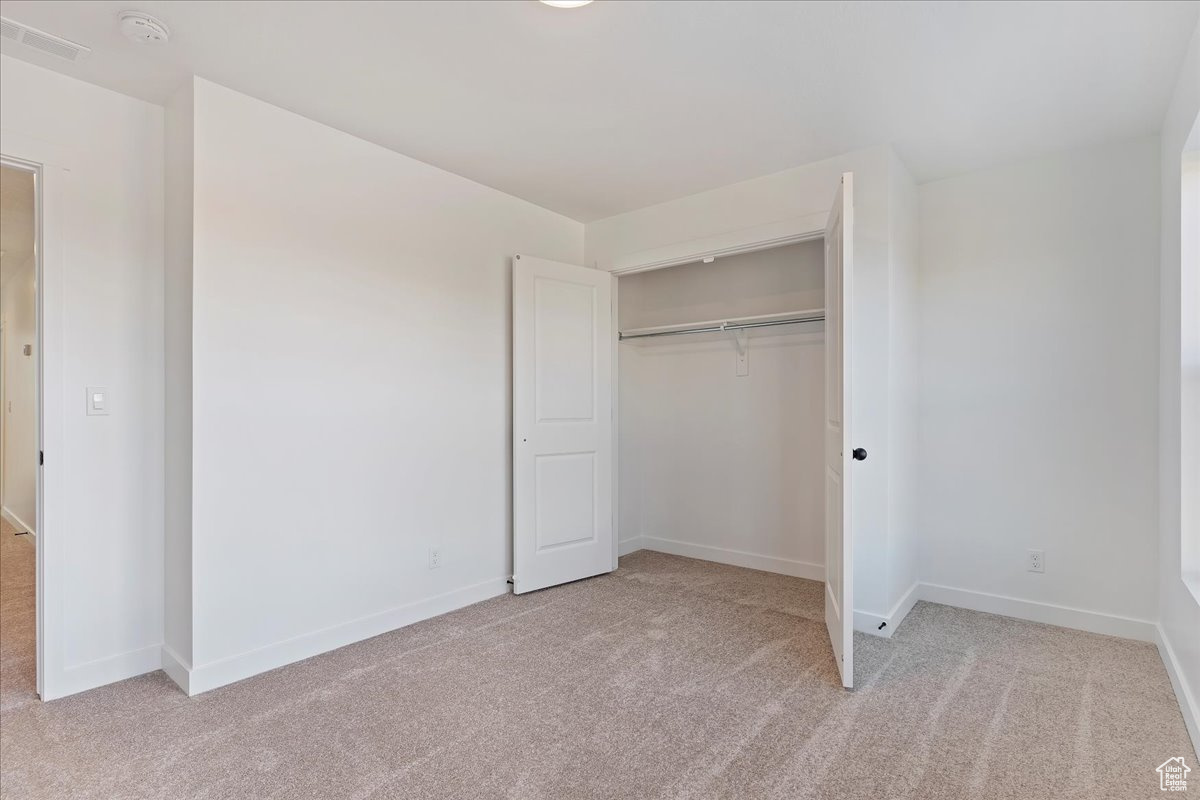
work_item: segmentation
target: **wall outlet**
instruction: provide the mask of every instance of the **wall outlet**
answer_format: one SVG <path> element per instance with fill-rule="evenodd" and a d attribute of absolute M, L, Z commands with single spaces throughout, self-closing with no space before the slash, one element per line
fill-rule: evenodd
<path fill-rule="evenodd" d="M 1027 551 L 1027 570 L 1031 572 L 1040 573 L 1044 573 L 1045 569 L 1044 558 L 1044 551 L 1031 549 Z"/>
<path fill-rule="evenodd" d="M 429 569 L 436 569 L 441 567 L 441 549 L 438 547 L 432 547 L 429 549 L 428 560 Z"/>

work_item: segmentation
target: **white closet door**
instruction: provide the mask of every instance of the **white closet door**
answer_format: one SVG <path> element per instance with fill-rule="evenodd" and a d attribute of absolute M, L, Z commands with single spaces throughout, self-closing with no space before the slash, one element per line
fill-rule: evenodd
<path fill-rule="evenodd" d="M 825 617 L 832 646 L 844 687 L 853 688 L 853 557 L 850 459 L 861 454 L 852 450 L 850 437 L 853 269 L 852 248 L 853 214 L 852 173 L 845 173 L 830 214 L 826 230 L 825 303 L 826 390 L 825 415 L 825 501 L 826 521 L 825 551 L 826 573 Z"/>
<path fill-rule="evenodd" d="M 519 255 L 513 258 L 513 592 L 523 593 L 615 570 L 616 546 L 614 535 L 614 452 L 612 408 L 615 335 L 613 316 L 613 275 L 597 270 Z"/>

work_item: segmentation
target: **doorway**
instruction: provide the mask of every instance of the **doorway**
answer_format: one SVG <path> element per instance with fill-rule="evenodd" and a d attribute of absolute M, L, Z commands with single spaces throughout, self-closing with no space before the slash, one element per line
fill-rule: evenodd
<path fill-rule="evenodd" d="M 0 162 L 0 645 L 5 653 L 0 691 L 0 708 L 11 709 L 38 699 L 37 537 L 40 524 L 40 419 L 39 396 L 40 355 L 38 286 L 40 271 L 38 173 L 35 167 L 6 159 Z"/>
<path fill-rule="evenodd" d="M 639 483 L 622 475 L 623 462 L 646 462 L 634 453 L 639 442 L 656 452 L 671 451 L 654 476 L 655 505 L 667 527 L 691 535 L 725 510 L 718 498 L 742 505 L 760 540 L 795 527 L 795 487 L 782 485 L 806 470 L 793 465 L 757 473 L 774 484 L 765 493 L 752 477 L 739 488 L 739 459 L 754 451 L 778 465 L 785 452 L 772 437 L 792 438 L 788 429 L 806 404 L 779 390 L 781 373 L 795 366 L 793 358 L 763 358 L 764 376 L 774 385 L 736 410 L 763 448 L 721 448 L 722 440 L 742 435 L 737 421 L 718 416 L 735 407 L 703 408 L 713 360 L 692 360 L 693 373 L 680 369 L 685 360 L 658 360 L 667 380 L 639 380 L 621 365 L 620 348 L 635 342 L 688 338 L 704 347 L 704 336 L 732 346 L 728 371 L 749 388 L 751 336 L 824 322 L 823 359 L 810 363 L 808 373 L 825 373 L 823 397 L 809 402 L 809 438 L 815 441 L 811 503 L 824 511 L 822 529 L 808 531 L 810 552 L 822 552 L 826 628 L 843 687 L 853 686 L 853 540 L 850 461 L 866 459 L 866 451 L 850 445 L 853 268 L 853 175 L 845 173 L 823 226 L 716 250 L 682 245 L 666 260 L 658 252 L 642 263 L 623 264 L 609 272 L 518 255 L 513 262 L 513 591 L 518 594 L 615 571 L 628 509 L 640 502 L 631 490 Z M 621 397 L 630 382 L 643 397 L 670 398 L 651 421 L 626 419 Z M 751 553 L 702 543 L 688 555 L 733 563 Z M 760 261 L 761 269 L 747 267 L 724 276 L 706 266 L 736 256 Z M 656 530 L 636 535 L 649 550 L 680 545 L 679 536 Z M 738 281 L 756 271 L 767 282 L 748 298 L 738 298 Z M 805 261 L 816 281 L 791 287 L 789 265 Z M 738 514 L 723 513 L 719 531 L 739 537 Z M 811 254 L 782 247 L 803 242 L 817 245 Z M 741 393 L 729 384 L 720 386 L 727 399 Z M 748 509 L 759 498 L 776 507 Z M 639 306 L 626 314 L 622 305 L 632 300 Z M 670 286 L 672 271 L 685 279 Z M 773 421 L 763 412 L 774 401 Z M 661 272 L 642 281 L 636 273 Z"/>

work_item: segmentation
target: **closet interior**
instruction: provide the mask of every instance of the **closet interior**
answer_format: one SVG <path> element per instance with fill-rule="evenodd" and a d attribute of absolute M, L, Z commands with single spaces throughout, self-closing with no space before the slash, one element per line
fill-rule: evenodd
<path fill-rule="evenodd" d="M 823 581 L 825 557 L 824 420 L 826 375 L 824 337 L 825 242 L 818 238 L 773 248 L 648 271 L 617 276 L 618 366 L 617 531 L 622 553 L 639 547 Z"/>

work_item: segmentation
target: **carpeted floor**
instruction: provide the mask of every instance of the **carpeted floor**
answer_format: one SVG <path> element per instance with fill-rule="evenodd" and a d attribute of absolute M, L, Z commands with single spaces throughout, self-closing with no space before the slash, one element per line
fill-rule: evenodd
<path fill-rule="evenodd" d="M 0 720 L 0 793 L 6 798 L 521 798 L 559 800 L 574 798 L 913 798 L 1158 798 L 1157 765 L 1177 755 L 1197 763 L 1168 680 L 1154 646 L 921 603 L 891 640 L 856 636 L 856 692 L 839 687 L 821 618 L 822 587 L 818 583 L 643 551 L 624 558 L 615 574 L 522 596 L 505 596 L 189 699 L 160 672 L 48 704 L 13 705 Z"/>
<path fill-rule="evenodd" d="M 15 535 L 19 532 L 6 520 L 0 518 L 0 730 L 4 727 L 8 713 L 24 705 L 37 702 L 36 688 L 35 595 L 35 545 L 30 535 Z M 3 752 L 0 750 L 0 771 L 3 767 Z M 0 788 L 4 782 L 0 776 Z"/>

